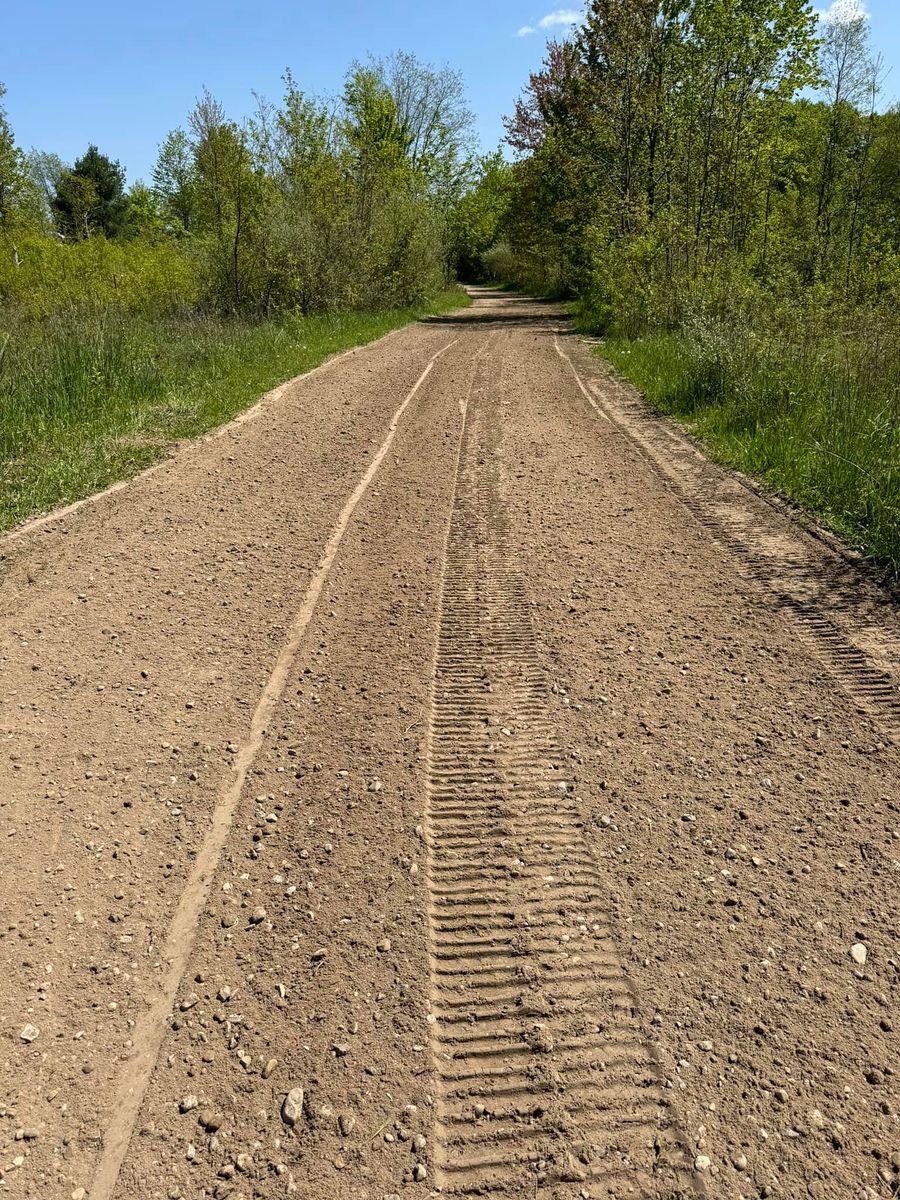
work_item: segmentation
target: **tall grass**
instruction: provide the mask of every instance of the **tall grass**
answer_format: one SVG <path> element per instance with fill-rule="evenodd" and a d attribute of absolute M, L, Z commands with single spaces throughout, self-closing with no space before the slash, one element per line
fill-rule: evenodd
<path fill-rule="evenodd" d="M 0 323 L 0 529 L 9 528 L 33 514 L 86 495 L 132 474 L 163 455 L 174 441 L 198 435 L 226 421 L 275 385 L 320 363 L 332 353 L 364 343 L 428 313 L 442 312 L 469 303 L 462 289 L 451 289 L 419 308 L 250 323 L 199 315 L 158 317 L 108 306 L 59 313 L 40 321 L 8 316 Z"/>
<path fill-rule="evenodd" d="M 657 407 L 683 421 L 723 461 L 749 474 L 808 508 L 869 556 L 883 563 L 895 574 L 900 573 L 900 339 L 895 325 L 874 319 L 838 329 L 833 321 L 786 322 L 782 330 L 753 328 L 742 322 L 710 317 L 699 312 L 677 333 L 656 333 L 634 339 L 611 337 L 599 351 Z"/>

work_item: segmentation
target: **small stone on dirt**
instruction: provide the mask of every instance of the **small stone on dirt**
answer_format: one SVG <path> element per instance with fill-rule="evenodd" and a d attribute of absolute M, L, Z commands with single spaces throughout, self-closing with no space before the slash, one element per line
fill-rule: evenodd
<path fill-rule="evenodd" d="M 20 1034 L 20 1038 L 23 1042 L 30 1043 L 34 1041 L 39 1035 L 39 1029 L 30 1023 L 25 1025 Z"/>
<path fill-rule="evenodd" d="M 867 947 L 862 943 L 854 943 L 850 949 L 850 955 L 853 961 L 859 965 L 864 966 L 867 960 Z"/>
<path fill-rule="evenodd" d="M 427 1177 L 427 1169 L 422 1163 L 416 1163 L 413 1168 L 412 1175 L 414 1182 L 423 1182 Z"/>
<path fill-rule="evenodd" d="M 295 1126 L 302 1116 L 304 1096 L 304 1090 L 300 1087 L 295 1087 L 288 1092 L 283 1103 L 281 1113 L 283 1122 L 291 1127 Z"/>
<path fill-rule="evenodd" d="M 186 1113 L 198 1107 L 199 1102 L 197 1096 L 193 1094 L 190 1094 L 183 1097 L 179 1103 L 179 1109 L 182 1114 Z"/>

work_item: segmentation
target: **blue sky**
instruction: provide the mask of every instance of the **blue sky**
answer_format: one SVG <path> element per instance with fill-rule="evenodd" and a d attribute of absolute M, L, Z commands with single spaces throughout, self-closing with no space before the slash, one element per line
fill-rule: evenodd
<path fill-rule="evenodd" d="M 509 111 L 529 72 L 539 65 L 547 35 L 562 31 L 579 4 L 562 8 L 532 0 L 313 0 L 155 0 L 150 5 L 94 0 L 82 5 L 68 0 L 5 0 L 0 58 L 0 79 L 8 86 L 6 105 L 19 145 L 55 151 L 70 162 L 92 141 L 126 167 L 130 181 L 149 174 L 158 144 L 167 131 L 183 122 L 201 88 L 206 85 L 238 120 L 251 111 L 253 89 L 273 99 L 280 95 L 282 71 L 289 65 L 303 91 L 336 93 L 350 60 L 403 48 L 435 64 L 449 63 L 463 71 L 482 147 L 492 150 L 502 135 L 501 116 Z M 885 89 L 886 99 L 900 98 L 900 5 L 897 0 L 866 0 L 874 44 L 890 69 Z"/>

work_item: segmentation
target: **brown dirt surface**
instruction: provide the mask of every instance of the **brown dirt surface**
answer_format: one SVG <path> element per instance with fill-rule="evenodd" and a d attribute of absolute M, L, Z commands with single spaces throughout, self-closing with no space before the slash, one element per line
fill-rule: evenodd
<path fill-rule="evenodd" d="M 555 306 L 481 290 L 471 310 L 408 328 L 280 389 L 252 415 L 126 486 L 0 544 L 0 1194 L 23 1200 L 368 1200 L 437 1195 L 583 1200 L 891 1197 L 900 1191 L 900 755 L 900 626 L 896 606 L 852 561 L 732 475 L 710 465 L 675 428 L 652 414 L 569 329 Z"/>

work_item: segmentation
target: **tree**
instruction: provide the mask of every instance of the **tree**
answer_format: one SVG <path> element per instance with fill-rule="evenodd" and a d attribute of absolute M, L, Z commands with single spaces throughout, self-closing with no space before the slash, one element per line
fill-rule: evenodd
<path fill-rule="evenodd" d="M 477 179 L 453 209 L 451 229 L 451 250 L 458 275 L 463 279 L 478 280 L 486 277 L 485 256 L 494 244 L 507 233 L 506 226 L 513 196 L 514 183 L 512 167 L 503 160 L 502 152 L 498 150 L 494 154 L 482 157 L 476 165 Z"/>
<path fill-rule="evenodd" d="M 164 237 L 167 231 L 166 215 L 157 194 L 142 181 L 136 181 L 129 189 L 125 196 L 126 204 L 125 212 L 120 228 L 120 236 L 124 238 L 142 238 L 146 240 L 155 241 Z"/>
<path fill-rule="evenodd" d="M 227 118 L 223 106 L 206 89 L 190 115 L 191 143 L 195 176 L 195 211 L 198 231 L 207 237 L 214 288 L 218 301 L 235 311 L 249 305 L 258 290 L 253 275 L 260 265 L 261 256 L 247 253 L 259 236 L 259 219 L 265 187 L 264 177 L 254 166 L 246 131 Z"/>
<path fill-rule="evenodd" d="M 99 233 L 114 238 L 120 230 L 127 207 L 124 193 L 125 173 L 121 165 L 102 154 L 93 143 L 70 171 L 64 172 L 50 205 L 63 235 L 80 238 Z"/>
<path fill-rule="evenodd" d="M 165 214 L 174 227 L 184 231 L 190 231 L 193 224 L 196 201 L 196 172 L 191 144 L 186 133 L 179 128 L 168 134 L 159 148 L 157 160 L 152 172 L 152 189 L 162 206 Z"/>
<path fill-rule="evenodd" d="M 840 181 L 847 171 L 849 160 L 853 156 L 858 135 L 858 105 L 870 94 L 872 98 L 871 112 L 874 116 L 874 101 L 877 94 L 879 68 L 873 61 L 869 48 L 867 18 L 855 4 L 847 3 L 835 9 L 825 20 L 820 59 L 829 118 L 825 132 L 817 195 L 815 233 L 811 270 L 814 276 L 827 269 L 835 227 L 844 203 L 840 195 Z M 855 230 L 851 235 L 851 257 Z"/>
<path fill-rule="evenodd" d="M 95 184 L 92 180 L 67 169 L 60 178 L 53 201 L 53 210 L 59 231 L 65 238 L 75 241 L 85 240 L 97 231 L 94 220 L 98 207 L 98 197 Z"/>
<path fill-rule="evenodd" d="M 440 190 L 463 178 L 473 158 L 472 129 L 474 117 L 466 102 L 464 82 L 461 73 L 448 67 L 438 68 L 421 62 L 414 54 L 401 51 L 375 63 L 376 74 L 393 98 L 400 128 L 403 132 L 407 155 L 413 170 L 419 172 L 429 187 Z"/>
<path fill-rule="evenodd" d="M 10 224 L 14 218 L 33 213 L 35 198 L 23 154 L 16 144 L 4 107 L 0 104 L 0 225 Z M 0 82 L 0 102 L 6 93 L 6 87 Z"/>
<path fill-rule="evenodd" d="M 67 167 L 59 156 L 51 152 L 42 151 L 32 148 L 26 156 L 26 165 L 31 179 L 38 195 L 44 218 L 49 221 L 52 216 L 52 201 L 59 187 L 60 181 Z"/>

